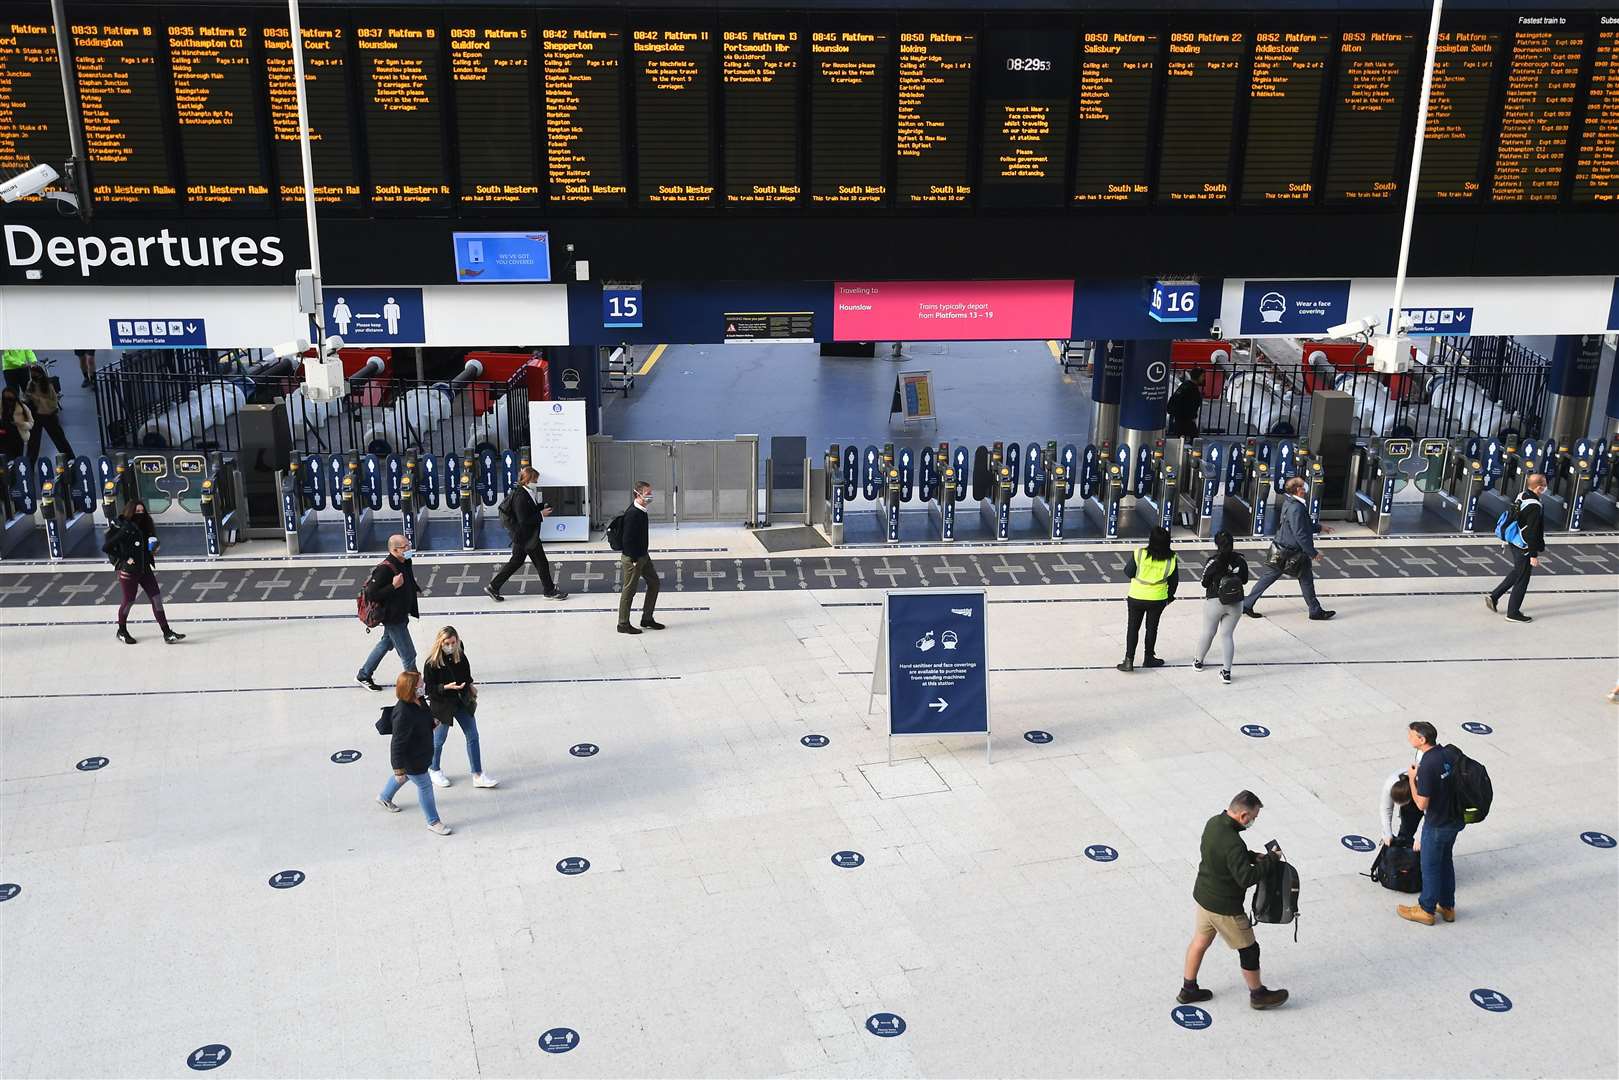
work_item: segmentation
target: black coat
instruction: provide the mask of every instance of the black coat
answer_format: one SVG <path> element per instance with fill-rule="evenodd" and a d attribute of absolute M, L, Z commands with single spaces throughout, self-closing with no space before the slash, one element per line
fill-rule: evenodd
<path fill-rule="evenodd" d="M 647 513 L 632 502 L 624 514 L 621 548 L 621 554 L 635 562 L 648 556 L 649 549 L 649 521 Z"/>
<path fill-rule="evenodd" d="M 1197 437 L 1199 430 L 1199 420 L 1203 397 L 1201 389 L 1195 383 L 1185 379 L 1168 400 L 1167 412 L 1172 422 L 1169 426 L 1169 434 L 1186 437 Z"/>
<path fill-rule="evenodd" d="M 390 766 L 396 770 L 401 770 L 410 775 L 418 775 L 427 772 L 432 760 L 434 720 L 432 714 L 425 708 L 413 702 L 400 702 L 392 710 L 393 731 L 390 744 Z"/>
<path fill-rule="evenodd" d="M 1229 555 L 1217 554 L 1209 560 L 1203 572 L 1201 582 L 1205 591 L 1205 598 L 1218 598 L 1218 586 L 1221 579 L 1229 573 L 1235 573 L 1244 585 L 1249 581 L 1249 570 L 1245 556 L 1233 550 Z"/>
<path fill-rule="evenodd" d="M 451 724 L 457 711 L 475 712 L 475 705 L 472 700 L 474 684 L 470 672 L 470 664 L 463 650 L 459 658 L 436 665 L 429 661 L 423 664 L 423 674 L 427 698 L 432 715 L 442 724 Z M 461 690 L 444 690 L 445 683 L 465 684 L 465 688 Z"/>
<path fill-rule="evenodd" d="M 117 518 L 109 529 L 102 549 L 117 570 L 130 576 L 139 577 L 155 567 L 155 554 L 148 544 L 148 540 L 155 536 L 155 527 L 149 515 L 138 515 L 133 518 Z"/>
<path fill-rule="evenodd" d="M 409 617 L 419 617 L 417 594 L 422 591 L 416 582 L 410 560 L 399 560 L 391 554 L 374 568 L 366 585 L 367 595 L 382 606 L 382 624 L 405 623 Z M 392 581 L 395 574 L 404 574 L 404 581 L 398 589 L 393 586 Z"/>
<path fill-rule="evenodd" d="M 1525 545 L 1524 551 L 1527 555 L 1537 556 L 1545 551 L 1543 510 L 1539 499 L 1526 494 L 1519 499 L 1516 505 L 1515 519 L 1519 525 Z"/>
<path fill-rule="evenodd" d="M 540 544 L 540 531 L 543 518 L 541 511 L 545 504 L 536 502 L 526 489 L 518 487 L 512 490 L 510 506 L 516 525 L 511 537 L 514 549 L 529 550 Z"/>

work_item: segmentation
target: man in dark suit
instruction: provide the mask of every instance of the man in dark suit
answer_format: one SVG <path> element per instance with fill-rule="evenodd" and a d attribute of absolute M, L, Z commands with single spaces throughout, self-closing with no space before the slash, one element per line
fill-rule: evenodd
<path fill-rule="evenodd" d="M 510 511 L 512 552 L 509 559 L 484 590 L 496 601 L 504 601 L 500 589 L 522 566 L 525 560 L 531 560 L 541 581 L 545 598 L 559 601 L 567 598 L 567 594 L 557 589 L 553 580 L 540 536 L 543 519 L 552 513 L 552 507 L 544 501 L 537 471 L 531 467 L 525 467 L 519 471 L 519 486 L 509 492 L 507 505 Z"/>
<path fill-rule="evenodd" d="M 1304 495 L 1307 485 L 1303 477 L 1291 477 L 1285 485 L 1278 529 L 1273 539 L 1276 547 L 1293 558 L 1293 563 L 1301 567 L 1297 574 L 1301 592 L 1310 612 L 1309 619 L 1320 621 L 1331 619 L 1336 611 L 1322 608 L 1316 594 L 1313 579 L 1312 562 L 1320 558 L 1313 541 L 1314 529 Z M 1244 614 L 1256 618 L 1262 617 L 1254 608 L 1259 598 L 1282 574 L 1284 570 L 1265 565 L 1243 606 Z"/>

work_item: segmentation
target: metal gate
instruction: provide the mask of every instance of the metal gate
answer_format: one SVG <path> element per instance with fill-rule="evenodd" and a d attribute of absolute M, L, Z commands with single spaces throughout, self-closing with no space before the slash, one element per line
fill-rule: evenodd
<path fill-rule="evenodd" d="M 645 440 L 618 441 L 609 436 L 592 436 L 590 448 L 592 527 L 605 524 L 630 501 L 632 485 L 641 480 L 649 482 L 659 494 L 648 511 L 653 523 L 740 523 L 752 527 L 757 521 L 759 465 L 757 435 L 740 435 L 731 440 Z"/>

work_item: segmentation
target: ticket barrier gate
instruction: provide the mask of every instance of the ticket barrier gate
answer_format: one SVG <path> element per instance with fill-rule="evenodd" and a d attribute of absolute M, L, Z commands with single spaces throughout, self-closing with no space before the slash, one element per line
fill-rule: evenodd
<path fill-rule="evenodd" d="M 431 484 L 424 480 L 423 466 L 432 462 L 431 454 L 420 460 L 414 451 L 408 451 L 401 455 L 391 455 L 388 462 L 389 498 L 390 508 L 399 512 L 401 520 L 400 531 L 412 549 L 426 549 L 430 510 L 437 501 Z"/>
<path fill-rule="evenodd" d="M 1087 449 L 1087 464 L 1093 460 L 1097 471 L 1090 496 L 1082 503 L 1087 521 L 1109 539 L 1119 537 L 1119 517 L 1122 499 L 1130 493 L 1128 479 L 1131 473 L 1131 456 L 1128 444 L 1121 444 L 1116 447 L 1104 441 L 1096 450 L 1094 458 L 1089 455 L 1091 447 Z"/>
<path fill-rule="evenodd" d="M 1228 443 L 1226 449 L 1226 483 L 1219 527 L 1229 532 L 1236 538 L 1264 536 L 1267 531 L 1270 505 L 1275 476 L 1273 456 L 1278 454 L 1281 446 L 1266 439 L 1250 439 L 1241 442 Z M 1290 462 L 1295 458 L 1291 448 L 1287 456 Z"/>
<path fill-rule="evenodd" d="M 1135 511 L 1141 521 L 1149 527 L 1161 527 L 1167 530 L 1173 530 L 1178 508 L 1179 468 L 1177 464 L 1181 456 L 1181 439 L 1158 440 L 1150 447 L 1144 445 L 1138 450 L 1133 489 L 1135 497 Z"/>
<path fill-rule="evenodd" d="M 1586 520 L 1584 509 L 1585 503 L 1591 491 L 1603 447 L 1602 441 L 1581 439 L 1577 441 L 1567 462 L 1566 491 L 1567 511 L 1565 521 L 1567 530 L 1571 532 L 1582 531 Z"/>
<path fill-rule="evenodd" d="M 53 561 L 61 561 L 80 553 L 87 546 L 93 551 L 99 548 L 94 511 L 98 502 L 93 468 L 87 457 L 70 458 L 58 453 L 53 461 L 42 457 L 35 462 L 39 484 L 38 509 L 45 525 L 48 557 Z"/>
<path fill-rule="evenodd" d="M 0 560 L 10 557 L 36 535 L 36 518 L 35 475 L 28 467 L 26 459 L 10 459 L 0 456 Z"/>
<path fill-rule="evenodd" d="M 1082 500 L 1090 498 L 1094 471 L 1084 472 L 1079 453 L 1073 444 L 1065 444 L 1059 453 L 1055 441 L 1046 444 L 1039 456 L 1038 475 L 1025 479 L 1025 491 L 1031 495 L 1034 518 L 1049 539 L 1060 540 L 1064 535 L 1067 504 L 1078 491 Z M 1030 462 L 1035 461 L 1031 451 Z"/>
<path fill-rule="evenodd" d="M 836 547 L 844 544 L 846 503 L 854 499 L 857 491 L 860 455 L 855 446 L 842 447 L 832 444 L 824 460 L 824 496 L 826 503 L 826 529 L 829 541 Z"/>
<path fill-rule="evenodd" d="M 1417 454 L 1417 440 L 1409 438 L 1374 438 L 1365 444 L 1356 446 L 1354 452 L 1360 461 L 1357 473 L 1358 481 L 1352 497 L 1352 511 L 1356 521 L 1371 528 L 1376 535 L 1388 535 L 1392 529 L 1395 495 L 1408 484 L 1414 466 L 1419 473 L 1427 469 L 1427 461 Z"/>
<path fill-rule="evenodd" d="M 220 557 L 231 544 L 236 543 L 242 530 L 245 508 L 242 496 L 242 485 L 235 460 L 217 452 L 210 452 L 207 459 L 207 470 L 202 480 L 200 510 L 204 528 L 205 551 L 208 557 Z"/>
<path fill-rule="evenodd" d="M 1580 503 L 1582 526 L 1591 519 L 1610 525 L 1619 525 L 1619 436 L 1612 436 L 1605 442 L 1595 441 L 1593 445 L 1591 478 L 1583 499 Z"/>
<path fill-rule="evenodd" d="M 100 500 L 103 517 L 109 526 L 120 516 L 127 505 L 139 498 L 139 489 L 135 473 L 127 454 L 121 453 L 109 457 L 105 455 L 100 457 L 98 464 L 101 486 Z"/>
<path fill-rule="evenodd" d="M 955 539 L 956 506 L 958 502 L 967 498 L 969 488 L 970 460 L 967 448 L 961 445 L 952 450 L 948 443 L 941 443 L 934 455 L 932 468 L 933 472 L 928 510 L 930 523 L 939 540 L 952 543 Z"/>
<path fill-rule="evenodd" d="M 995 541 L 1010 540 L 1011 504 L 1018 486 L 1020 451 L 1018 443 L 1004 444 L 996 441 L 989 450 L 989 473 L 986 479 L 987 490 L 979 503 L 980 519 Z"/>
<path fill-rule="evenodd" d="M 326 491 L 322 484 L 321 457 L 309 454 L 303 461 L 293 456 L 285 470 L 277 470 L 275 478 L 280 499 L 283 530 L 289 555 L 296 555 L 314 547 L 319 525 L 319 511 L 326 508 Z"/>
<path fill-rule="evenodd" d="M 330 461 L 340 464 L 341 470 L 336 502 L 342 514 L 345 553 L 358 553 L 370 545 L 374 530 L 374 509 L 368 487 L 368 477 L 376 474 L 376 456 L 350 452 L 339 458 L 334 456 Z M 367 458 L 372 468 L 366 470 Z"/>
<path fill-rule="evenodd" d="M 1485 445 L 1483 453 L 1483 487 L 1476 502 L 1473 529 L 1493 528 L 1501 513 L 1511 506 L 1522 488 L 1527 474 L 1523 471 L 1525 452 L 1533 458 L 1535 448 L 1531 439 L 1520 445 L 1517 433 L 1507 433 L 1499 439 L 1491 440 Z"/>
<path fill-rule="evenodd" d="M 1577 471 L 1575 450 L 1573 446 L 1548 439 L 1541 444 L 1540 470 L 1547 478 L 1547 489 L 1541 496 L 1542 514 L 1546 527 L 1577 531 L 1572 523 Z M 1590 467 L 1589 458 L 1586 458 L 1586 469 Z"/>
<path fill-rule="evenodd" d="M 1198 537 L 1210 538 L 1216 530 L 1216 514 L 1221 508 L 1218 500 L 1224 478 L 1225 463 L 1230 452 L 1231 443 L 1205 439 L 1193 444 L 1184 455 L 1183 474 L 1186 478 L 1181 517 L 1186 526 Z"/>
<path fill-rule="evenodd" d="M 1487 485 L 1486 459 L 1480 452 L 1480 439 L 1465 436 L 1452 439 L 1422 439 L 1417 452 L 1427 463 L 1424 473 L 1417 480 L 1423 495 L 1424 510 L 1441 518 L 1457 532 L 1473 532 L 1477 527 L 1479 497 Z"/>

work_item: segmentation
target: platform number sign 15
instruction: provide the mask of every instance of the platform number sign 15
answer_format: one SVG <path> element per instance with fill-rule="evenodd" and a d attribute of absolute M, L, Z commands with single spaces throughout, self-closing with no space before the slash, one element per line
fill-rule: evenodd
<path fill-rule="evenodd" d="M 1195 322 L 1198 318 L 1200 295 L 1200 284 L 1195 282 L 1158 280 L 1153 283 L 1148 313 L 1155 321 L 1166 323 Z"/>
<path fill-rule="evenodd" d="M 603 287 L 603 328 L 639 328 L 643 326 L 643 293 L 640 287 Z"/>

